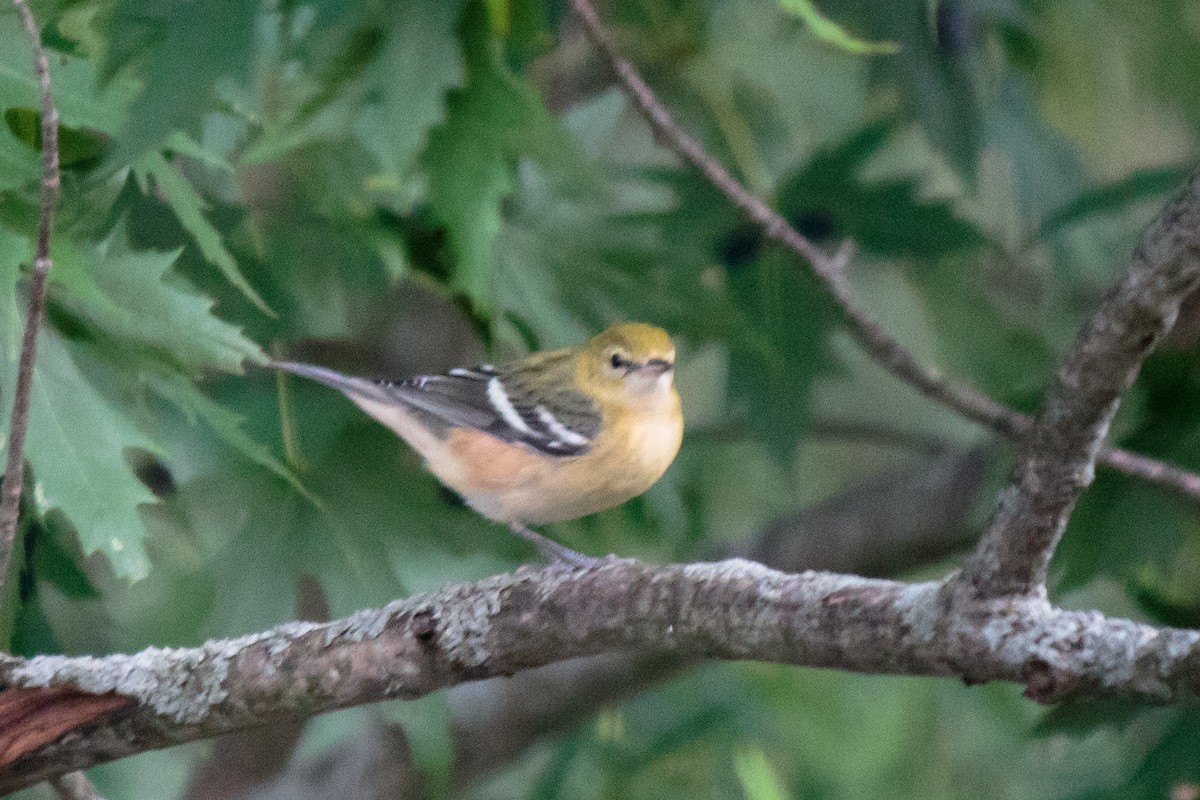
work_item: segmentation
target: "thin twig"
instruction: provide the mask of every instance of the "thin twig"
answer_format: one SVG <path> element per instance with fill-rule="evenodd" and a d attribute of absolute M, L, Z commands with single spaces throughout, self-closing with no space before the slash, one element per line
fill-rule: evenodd
<path fill-rule="evenodd" d="M 700 172 L 769 237 L 803 257 L 840 309 L 849 331 L 865 352 L 883 367 L 925 395 L 967 419 L 991 429 L 1008 438 L 1018 439 L 1032 427 L 1032 418 L 1008 408 L 973 387 L 943 376 L 937 368 L 923 364 L 853 301 L 844 272 L 853 248 L 847 241 L 831 256 L 803 236 L 780 214 L 741 185 L 698 141 L 681 128 L 629 61 L 614 52 L 591 0 L 570 0 L 590 40 L 613 69 L 623 90 L 655 133 L 657 140 Z M 1165 486 L 1200 501 L 1200 475 L 1150 458 L 1107 446 L 1101 453 L 1098 461 L 1111 469 Z"/>
<path fill-rule="evenodd" d="M 19 514 L 19 504 L 23 482 L 24 446 L 28 429 L 30 400 L 38 334 L 44 314 L 48 275 L 51 269 L 50 242 L 53 213 L 60 187 L 58 144 L 58 115 L 52 99 L 48 58 L 41 42 L 36 22 L 25 0 L 13 0 L 31 41 L 34 58 L 34 68 L 40 84 L 42 113 L 42 152 L 43 170 L 38 234 L 32 279 L 30 285 L 26 323 L 22 341 L 10 423 L 7 463 L 0 500 L 0 597 L 8 575 Z"/>
<path fill-rule="evenodd" d="M 842 244 L 834 255 L 829 255 L 792 227 L 784 217 L 746 189 L 695 139 L 677 124 L 659 99 L 630 63 L 611 48 L 596 11 L 588 0 L 572 0 L 572 6 L 583 22 L 590 39 L 612 67 L 626 93 L 654 131 L 659 142 L 679 155 L 702 174 L 771 239 L 778 241 L 805 259 L 840 308 L 852 334 L 868 353 L 891 371 L 921 391 L 971 419 L 982 422 L 1008 435 L 1015 435 L 1025 429 L 1020 416 L 972 388 L 955 382 L 920 364 L 913 355 L 864 312 L 853 304 L 845 276 L 846 267 L 853 250 L 852 245 Z"/>

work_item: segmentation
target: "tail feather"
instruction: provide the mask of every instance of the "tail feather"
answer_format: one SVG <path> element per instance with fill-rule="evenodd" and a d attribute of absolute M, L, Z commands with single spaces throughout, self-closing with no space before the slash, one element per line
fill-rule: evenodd
<path fill-rule="evenodd" d="M 391 404 L 396 404 L 398 400 L 394 393 L 389 391 L 385 385 L 364 379 L 345 375 L 330 369 L 298 362 L 276 361 L 272 360 L 266 366 L 316 381 L 339 391 L 351 398 Z"/>

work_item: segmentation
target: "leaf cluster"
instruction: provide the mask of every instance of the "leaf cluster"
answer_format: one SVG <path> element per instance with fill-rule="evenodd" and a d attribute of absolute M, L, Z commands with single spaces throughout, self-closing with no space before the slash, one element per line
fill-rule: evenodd
<path fill-rule="evenodd" d="M 336 615 L 455 579 L 479 577 L 531 556 L 519 543 L 444 495 L 410 452 L 327 389 L 283 381 L 260 366 L 277 352 L 361 374 L 399 376 L 577 342 L 621 318 L 658 323 L 678 337 L 688 431 L 678 463 L 643 499 L 548 532 L 582 550 L 668 560 L 698 558 L 751 536 L 767 522 L 896 465 L 920 465 L 925 452 L 875 441 L 832 441 L 821 431 L 882 428 L 952 446 L 984 438 L 867 363 L 840 332 L 838 311 L 793 256 L 770 245 L 710 186 L 662 149 L 601 69 L 559 4 L 536 0 L 66 1 L 37 4 L 62 123 L 63 190 L 54 236 L 48 318 L 36 369 L 22 534 L 0 632 L 15 652 L 91 652 L 185 643 L 259 629 L 293 616 L 296 581 L 315 575 Z M 684 127 L 806 235 L 827 247 L 852 237 L 861 252 L 848 277 L 856 298 L 921 358 L 1029 412 L 1075 328 L 1115 276 L 1147 216 L 1181 175 L 1200 122 L 1195 38 L 1181 0 L 1154 2 L 1143 15 L 1112 2 L 780 0 L 619 0 L 603 10 L 617 47 L 640 67 Z M 1131 786 L 1149 797 L 1196 780 L 1179 759 L 1193 737 L 1188 718 L 1101 709 L 1072 718 L 1089 736 L 1073 741 L 1048 722 L 1058 756 L 1028 740 L 1036 714 L 1007 692 L 749 667 L 708 668 L 610 712 L 478 789 L 478 796 L 615 797 L 1113 796 Z M 1197 625 L 1198 519 L 1194 506 L 1128 479 L 1103 474 L 1080 506 L 1055 565 L 1062 592 L 1181 625 Z M 0 13 L 0 401 L 10 402 L 36 225 L 40 133 L 31 52 L 15 13 Z M 1123 446 L 1200 469 L 1196 303 L 1137 386 L 1113 433 Z M 451 744 L 442 701 L 403 713 L 423 766 L 445 778 Z M 101 773 L 112 797 L 137 783 L 119 764 Z M 314 725 L 314 740 L 327 742 L 353 725 L 340 717 Z M 164 768 L 182 782 L 184 758 L 163 756 Z"/>

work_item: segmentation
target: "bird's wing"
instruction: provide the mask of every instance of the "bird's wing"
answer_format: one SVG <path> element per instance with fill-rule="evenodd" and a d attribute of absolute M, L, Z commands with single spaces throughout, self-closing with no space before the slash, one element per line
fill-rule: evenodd
<path fill-rule="evenodd" d="M 382 386 L 406 404 L 446 424 L 475 428 L 508 442 L 520 443 L 553 456 L 575 456 L 588 451 L 601 426 L 601 415 L 594 402 L 583 393 L 571 390 L 557 391 L 548 394 L 522 380 L 520 373 L 488 365 L 467 369 L 459 368 L 442 375 L 421 376 Z"/>

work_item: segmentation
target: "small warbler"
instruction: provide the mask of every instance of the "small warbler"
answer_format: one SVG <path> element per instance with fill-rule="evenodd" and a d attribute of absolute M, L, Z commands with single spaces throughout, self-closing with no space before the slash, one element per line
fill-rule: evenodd
<path fill-rule="evenodd" d="M 430 471 L 482 515 L 505 525 L 537 545 L 545 557 L 583 566 L 595 561 L 532 531 L 526 526 L 578 518 L 619 504 L 647 490 L 674 460 L 681 443 L 683 423 L 679 397 L 673 385 L 675 347 L 666 331 L 640 322 L 615 325 L 582 345 L 535 353 L 510 363 L 453 369 L 442 375 L 423 375 L 394 382 L 365 380 L 302 363 L 272 362 L 273 367 L 321 382 L 340 391 L 371 416 L 392 430 L 423 456 Z"/>

